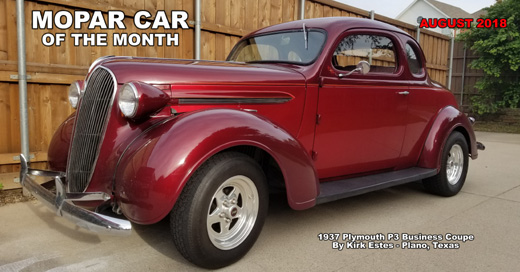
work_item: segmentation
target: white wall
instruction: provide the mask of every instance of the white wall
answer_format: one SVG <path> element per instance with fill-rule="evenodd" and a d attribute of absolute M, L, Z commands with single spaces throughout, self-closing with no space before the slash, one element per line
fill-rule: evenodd
<path fill-rule="evenodd" d="M 414 25 L 418 25 L 417 21 L 417 17 L 421 16 L 424 18 L 448 18 L 439 11 L 423 1 L 420 0 L 415 3 L 407 10 L 402 14 L 395 19 Z M 431 28 L 428 30 L 430 30 L 443 34 L 447 35 L 451 35 L 452 32 L 451 29 Z"/>

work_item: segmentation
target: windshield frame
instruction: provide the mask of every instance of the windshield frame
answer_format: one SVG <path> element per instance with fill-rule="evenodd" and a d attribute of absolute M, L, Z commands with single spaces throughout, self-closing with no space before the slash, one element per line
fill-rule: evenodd
<path fill-rule="evenodd" d="M 288 29 L 275 31 L 264 33 L 258 35 L 248 36 L 238 42 L 233 48 L 226 59 L 226 61 L 230 62 L 243 63 L 278 63 L 291 64 L 303 66 L 307 66 L 313 64 L 322 54 L 326 44 L 327 44 L 328 34 L 325 29 L 317 28 L 306 27 L 307 36 L 311 32 L 319 32 L 323 34 L 324 38 L 320 48 L 317 52 L 316 56 L 310 61 L 306 62 L 283 60 L 258 60 L 245 62 L 237 61 L 230 60 L 232 56 L 234 56 L 241 45 L 251 39 L 264 36 L 288 33 L 300 32 L 304 36 L 303 26 L 299 29 Z"/>

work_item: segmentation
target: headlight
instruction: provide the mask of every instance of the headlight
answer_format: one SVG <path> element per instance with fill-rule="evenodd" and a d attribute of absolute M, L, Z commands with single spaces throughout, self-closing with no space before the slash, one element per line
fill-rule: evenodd
<path fill-rule="evenodd" d="M 120 110 L 125 117 L 136 120 L 138 119 L 147 117 L 165 107 L 170 100 L 170 96 L 160 89 L 151 85 L 142 82 L 132 81 L 123 85 L 119 93 L 118 100 L 118 105 Z"/>
<path fill-rule="evenodd" d="M 78 105 L 79 100 L 82 90 L 83 85 L 83 81 L 74 81 L 69 87 L 69 93 L 68 91 L 69 101 L 70 103 L 73 108 L 76 109 Z"/>
<path fill-rule="evenodd" d="M 125 117 L 130 118 L 134 118 L 137 112 L 139 99 L 137 89 L 133 83 L 124 84 L 120 93 L 119 92 L 119 97 L 118 102 L 119 108 Z"/>

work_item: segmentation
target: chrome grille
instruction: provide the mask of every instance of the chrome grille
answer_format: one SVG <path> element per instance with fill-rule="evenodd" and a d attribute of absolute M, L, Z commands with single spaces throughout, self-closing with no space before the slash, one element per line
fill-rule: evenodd
<path fill-rule="evenodd" d="M 98 155 L 103 135 L 106 128 L 106 124 L 114 95 L 115 89 L 115 82 L 110 72 L 105 69 L 100 67 L 93 72 L 88 79 L 86 89 L 82 98 L 81 103 L 77 112 L 75 127 L 69 158 L 67 170 L 67 178 L 70 192 L 83 192 L 86 188 L 90 180 Z"/>

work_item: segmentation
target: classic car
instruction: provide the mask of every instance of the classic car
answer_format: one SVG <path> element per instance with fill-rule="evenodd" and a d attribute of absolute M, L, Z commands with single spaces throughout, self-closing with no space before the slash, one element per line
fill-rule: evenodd
<path fill-rule="evenodd" d="M 56 131 L 48 151 L 49 170 L 32 170 L 23 158 L 21 177 L 23 185 L 58 214 L 89 230 L 113 234 L 129 234 L 132 224 L 153 224 L 169 216 L 174 244 L 185 258 L 197 265 L 209 268 L 223 267 L 239 260 L 255 243 L 266 218 L 270 191 L 284 190 L 290 208 L 304 210 L 323 203 L 415 181 L 422 181 L 426 191 L 443 196 L 452 196 L 458 193 L 465 182 L 469 158 L 475 159 L 483 145 L 476 142 L 472 126 L 473 120 L 460 111 L 452 94 L 429 78 L 420 46 L 410 35 L 397 28 L 378 21 L 354 18 L 321 18 L 289 22 L 264 28 L 242 38 L 232 50 L 226 61 L 204 61 L 113 56 L 100 58 L 92 64 L 84 81 L 73 82 L 69 90 L 70 103 L 76 110 Z M 54 178 L 55 189 L 49 189 L 34 182 L 34 174 Z M 123 215 L 126 219 L 107 214 L 106 210 Z"/>

